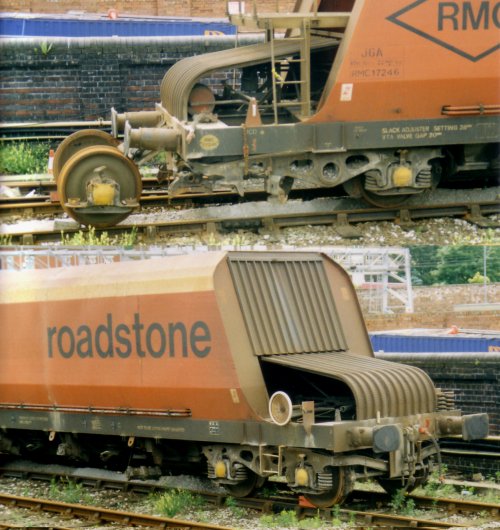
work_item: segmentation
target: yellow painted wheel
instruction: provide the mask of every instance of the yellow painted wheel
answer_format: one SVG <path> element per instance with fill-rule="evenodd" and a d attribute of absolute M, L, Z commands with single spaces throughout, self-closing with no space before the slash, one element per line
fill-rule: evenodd
<path fill-rule="evenodd" d="M 60 143 L 54 155 L 53 168 L 53 172 L 54 178 L 57 182 L 60 173 L 65 163 L 75 154 L 81 150 L 89 147 L 102 145 L 116 147 L 119 145 L 119 141 L 110 134 L 100 130 L 87 129 L 78 131 L 70 135 Z"/>
<path fill-rule="evenodd" d="M 141 176 L 136 165 L 115 148 L 108 146 L 93 146 L 80 150 L 65 163 L 59 175 L 57 187 L 61 204 L 66 213 L 81 224 L 102 228 L 113 226 L 127 217 L 133 208 L 126 208 L 127 203 L 138 202 L 140 198 L 142 190 Z M 74 207 L 77 203 L 87 203 L 89 186 L 96 176 L 102 177 L 115 186 L 119 194 L 113 206 L 95 206 L 89 209 Z"/>

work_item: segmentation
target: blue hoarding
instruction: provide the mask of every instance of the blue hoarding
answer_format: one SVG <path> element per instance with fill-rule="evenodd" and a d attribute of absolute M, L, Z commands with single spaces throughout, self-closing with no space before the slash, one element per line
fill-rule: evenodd
<path fill-rule="evenodd" d="M 236 34 L 236 27 L 224 20 L 214 19 L 168 18 L 126 18 L 110 19 L 106 17 L 88 17 L 80 16 L 72 18 L 68 16 L 54 17 L 42 16 L 38 17 L 31 15 L 22 16 L 18 14 L 9 15 L 3 14 L 0 18 L 0 35 L 4 37 L 145 37 L 172 36 L 199 36 L 232 35 Z"/>

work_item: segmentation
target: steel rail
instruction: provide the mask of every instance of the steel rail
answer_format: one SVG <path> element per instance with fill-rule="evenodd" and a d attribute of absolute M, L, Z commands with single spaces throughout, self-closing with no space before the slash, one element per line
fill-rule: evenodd
<path fill-rule="evenodd" d="M 143 526 L 151 528 L 160 528 L 164 529 L 169 528 L 197 530 L 230 530 L 229 528 L 215 525 L 148 515 L 77 504 L 73 504 L 37 498 L 19 496 L 0 493 L 0 504 L 22 508 L 27 508 L 40 510 L 46 512 L 55 513 L 67 516 L 90 519 L 94 523 L 100 522 L 125 524 L 129 526 Z"/>

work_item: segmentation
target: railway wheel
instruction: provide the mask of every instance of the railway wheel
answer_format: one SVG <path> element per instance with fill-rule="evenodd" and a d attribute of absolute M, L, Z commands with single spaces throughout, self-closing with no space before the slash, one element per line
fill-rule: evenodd
<path fill-rule="evenodd" d="M 54 178 L 57 182 L 60 173 L 65 163 L 75 154 L 81 150 L 86 148 L 100 145 L 105 146 L 118 147 L 119 141 L 111 135 L 101 130 L 87 129 L 75 132 L 64 139 L 59 145 L 54 155 L 53 168 L 53 172 Z"/>
<path fill-rule="evenodd" d="M 245 468 L 246 473 L 247 477 L 235 484 L 224 484 L 224 488 L 230 493 L 230 495 L 236 498 L 241 498 L 246 497 L 250 495 L 264 484 L 265 478 L 258 475 L 252 471 Z"/>
<path fill-rule="evenodd" d="M 325 509 L 337 504 L 343 503 L 349 492 L 347 487 L 346 470 L 340 467 L 336 467 L 331 470 L 332 476 L 332 486 L 330 489 L 318 494 L 304 494 L 304 497 L 312 504 L 318 508 Z"/>
<path fill-rule="evenodd" d="M 80 150 L 69 159 L 63 167 L 60 173 L 58 183 L 58 191 L 62 207 L 66 213 L 81 224 L 102 228 L 113 226 L 127 217 L 138 204 L 142 189 L 141 176 L 136 165 L 115 148 L 110 146 L 93 146 Z"/>

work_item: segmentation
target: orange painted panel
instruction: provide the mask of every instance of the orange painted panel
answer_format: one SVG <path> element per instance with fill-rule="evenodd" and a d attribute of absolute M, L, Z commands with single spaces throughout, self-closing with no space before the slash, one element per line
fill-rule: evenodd
<path fill-rule="evenodd" d="M 434 0 L 358 0 L 355 5 L 351 23 L 337 57 L 320 110 L 310 121 L 363 121 L 440 118 L 442 106 L 491 105 L 500 103 L 500 2 L 493 0 L 450 1 Z"/>
<path fill-rule="evenodd" d="M 254 417 L 241 392 L 213 290 L 196 293 L 114 297 L 96 299 L 0 304 L 0 318 L 4 332 L 0 335 L 0 403 L 51 404 L 62 406 L 146 409 L 191 409 L 193 418 L 236 419 Z"/>

